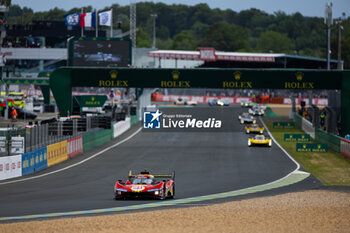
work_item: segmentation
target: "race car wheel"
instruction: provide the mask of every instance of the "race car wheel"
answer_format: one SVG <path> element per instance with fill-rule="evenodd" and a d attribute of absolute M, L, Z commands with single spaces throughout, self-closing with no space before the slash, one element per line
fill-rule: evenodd
<path fill-rule="evenodd" d="M 250 131 L 248 130 L 246 130 L 246 132 L 248 135 Z"/>
<path fill-rule="evenodd" d="M 251 146 L 251 142 L 252 141 L 248 140 L 248 146 Z"/>
<path fill-rule="evenodd" d="M 272 146 L 272 142 L 270 141 L 269 140 L 268 146 L 271 147 Z"/>
<path fill-rule="evenodd" d="M 175 185 L 173 185 L 172 192 L 172 194 L 170 191 L 168 197 L 172 199 L 174 199 L 175 193 Z"/>
<path fill-rule="evenodd" d="M 163 193 L 161 197 L 161 201 L 162 200 L 166 199 L 167 195 L 166 190 L 166 184 L 164 180 Z"/>

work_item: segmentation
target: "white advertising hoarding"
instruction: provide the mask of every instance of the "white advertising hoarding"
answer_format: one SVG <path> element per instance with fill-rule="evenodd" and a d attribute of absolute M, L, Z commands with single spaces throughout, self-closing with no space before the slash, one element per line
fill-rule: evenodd
<path fill-rule="evenodd" d="M 13 155 L 15 156 L 10 156 L 0 157 L 0 180 L 3 180 L 12 178 L 22 176 L 22 155 Z"/>
<path fill-rule="evenodd" d="M 126 118 L 124 121 L 120 121 L 114 124 L 114 138 L 120 135 L 126 131 L 130 128 L 130 118 Z"/>

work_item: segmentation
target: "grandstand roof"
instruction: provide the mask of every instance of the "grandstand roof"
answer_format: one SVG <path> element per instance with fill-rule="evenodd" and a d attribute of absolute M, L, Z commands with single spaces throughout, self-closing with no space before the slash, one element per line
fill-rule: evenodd
<path fill-rule="evenodd" d="M 281 54 L 274 54 L 254 53 L 250 53 L 228 52 L 216 51 L 212 49 L 205 50 L 201 49 L 198 51 L 191 51 L 169 50 L 165 50 L 149 51 L 149 57 L 161 58 L 168 59 L 173 59 L 194 60 L 198 60 L 211 61 L 216 60 L 239 61 L 245 61 L 250 62 L 248 61 L 261 62 L 274 62 L 274 57 L 277 55 L 283 55 Z M 210 56 L 203 55 L 203 50 L 205 54 L 208 51 L 213 51 L 213 54 L 209 54 Z"/>
<path fill-rule="evenodd" d="M 287 68 L 288 67 L 286 64 L 292 64 L 293 67 L 303 66 L 302 63 L 307 62 L 308 63 L 306 68 L 322 68 L 327 61 L 326 59 L 293 55 L 284 54 L 280 53 L 257 53 L 235 52 L 229 52 L 217 51 L 213 48 L 199 48 L 199 51 L 192 51 L 170 50 L 160 50 L 150 51 L 148 54 L 149 57 L 165 59 L 197 60 L 205 61 L 207 65 L 215 63 L 218 65 L 218 63 L 226 62 L 224 66 L 227 66 L 227 62 L 231 63 L 232 66 L 234 62 L 241 65 L 245 63 L 252 63 L 257 64 L 262 63 L 266 64 L 265 66 L 270 63 L 283 64 L 285 63 L 284 67 Z M 331 62 L 334 66 L 337 62 L 337 60 L 331 60 Z"/>

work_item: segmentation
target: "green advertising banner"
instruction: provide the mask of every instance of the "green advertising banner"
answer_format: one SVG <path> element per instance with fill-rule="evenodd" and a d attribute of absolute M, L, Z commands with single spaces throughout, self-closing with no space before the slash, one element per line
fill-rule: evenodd
<path fill-rule="evenodd" d="M 18 84 L 37 85 L 49 85 L 49 78 L 43 77 L 39 77 L 41 78 L 3 78 L 3 80 L 0 80 L 0 84 Z"/>
<path fill-rule="evenodd" d="M 287 142 L 309 142 L 310 140 L 310 135 L 306 134 L 293 134 L 285 133 L 284 136 L 284 141 Z"/>
<path fill-rule="evenodd" d="M 102 107 L 107 99 L 107 96 L 105 95 L 82 95 L 78 96 L 73 96 L 80 106 L 81 107 Z"/>
<path fill-rule="evenodd" d="M 323 143 L 296 143 L 296 151 L 299 152 L 309 152 L 324 153 L 328 151 L 328 147 L 327 144 Z"/>
<path fill-rule="evenodd" d="M 273 122 L 273 128 L 282 129 L 291 129 L 295 128 L 295 123 L 293 122 Z"/>

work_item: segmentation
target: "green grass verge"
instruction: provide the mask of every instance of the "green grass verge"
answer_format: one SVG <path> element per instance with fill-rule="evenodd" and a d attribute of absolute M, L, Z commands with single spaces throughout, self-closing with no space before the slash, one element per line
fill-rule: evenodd
<path fill-rule="evenodd" d="M 350 160 L 344 158 L 338 153 L 334 152 L 330 150 L 326 153 L 306 153 L 296 152 L 296 142 L 284 142 L 284 133 L 305 133 L 300 129 L 289 129 L 285 131 L 278 129 L 272 129 L 272 122 L 267 122 L 266 125 L 274 137 L 283 148 L 305 169 L 316 177 L 325 185 L 333 185 L 350 186 Z"/>

